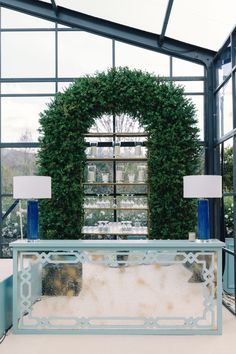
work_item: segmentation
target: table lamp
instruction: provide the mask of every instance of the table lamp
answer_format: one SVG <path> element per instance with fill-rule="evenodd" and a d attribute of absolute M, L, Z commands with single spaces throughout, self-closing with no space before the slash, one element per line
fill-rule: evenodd
<path fill-rule="evenodd" d="M 208 199 L 204 198 L 218 198 L 222 197 L 222 176 L 214 175 L 193 175 L 191 176 L 184 176 L 184 198 L 199 198 L 197 205 L 198 217 L 198 238 L 201 240 L 205 240 L 209 239 L 209 212 Z"/>
<path fill-rule="evenodd" d="M 45 176 L 17 176 L 13 178 L 13 199 L 27 199 L 27 240 L 38 240 L 38 199 L 51 198 L 51 177 Z"/>

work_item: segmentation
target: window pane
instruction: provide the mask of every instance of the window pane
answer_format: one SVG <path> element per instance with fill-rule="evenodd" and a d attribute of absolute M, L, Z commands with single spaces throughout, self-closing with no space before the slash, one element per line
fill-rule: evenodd
<path fill-rule="evenodd" d="M 175 84 L 178 85 L 183 86 L 184 88 L 185 93 L 192 93 L 194 92 L 199 93 L 203 93 L 204 91 L 204 85 L 203 81 L 175 81 Z"/>
<path fill-rule="evenodd" d="M 200 140 L 204 140 L 204 101 L 203 96 L 187 96 L 189 99 L 190 97 L 194 104 L 196 109 L 197 125 L 200 130 L 200 136 L 199 134 Z"/>
<path fill-rule="evenodd" d="M 221 137 L 225 135 L 225 134 L 233 129 L 232 105 L 232 80 L 230 79 L 220 90 L 217 95 L 217 114 L 219 122 L 218 131 L 219 137 Z"/>
<path fill-rule="evenodd" d="M 97 118 L 92 126 L 89 131 L 91 133 L 112 133 L 113 129 L 113 117 L 109 115 L 105 115 L 105 113 L 101 118 Z"/>
<path fill-rule="evenodd" d="M 233 192 L 233 139 L 229 139 L 223 144 L 224 148 L 223 155 L 223 181 L 223 192 Z"/>
<path fill-rule="evenodd" d="M 11 213 L 4 217 L 2 224 L 2 229 L 3 257 L 12 257 L 12 247 L 9 247 L 9 243 L 13 242 L 21 237 L 20 216 L 20 202 L 15 207 L 11 212 Z M 22 230 L 22 232 L 24 239 L 26 235 L 27 222 L 26 220 L 27 218 L 27 202 L 23 200 L 21 202 Z M 2 206 L 3 216 L 5 214 L 15 201 L 12 197 L 2 197 Z"/>
<path fill-rule="evenodd" d="M 59 82 L 58 85 L 58 92 L 63 92 L 73 83 L 71 82 Z"/>
<path fill-rule="evenodd" d="M 234 222 L 233 218 L 234 210 L 233 196 L 226 196 L 223 198 L 224 206 L 224 215 L 225 237 L 233 237 L 234 235 Z"/>
<path fill-rule="evenodd" d="M 33 148 L 6 148 L 2 149 L 1 148 L 2 168 L 1 166 L 2 180 L 2 194 L 8 193 L 12 193 L 12 188 L 13 176 L 28 175 L 32 175 L 36 174 L 37 170 L 36 165 L 36 157 L 37 149 Z"/>
<path fill-rule="evenodd" d="M 236 312 L 235 303 L 235 275 L 234 273 L 236 269 L 236 265 L 234 255 L 227 252 L 225 252 L 225 254 L 223 268 L 224 273 L 223 274 L 223 301 L 227 304 L 227 308 L 229 306 L 234 313 Z M 232 238 L 226 237 L 225 241 L 226 243 L 226 248 L 231 251 L 234 252 L 234 239 Z"/>
<path fill-rule="evenodd" d="M 112 41 L 99 36 L 93 35 L 81 31 L 79 32 L 59 32 L 58 36 L 58 40 L 59 66 L 59 77 L 77 77 L 105 70 L 111 67 L 112 63 Z"/>
<path fill-rule="evenodd" d="M 55 75 L 55 37 L 54 33 L 44 32 L 16 32 L 12 33 L 2 33 L 2 77 L 51 77 Z"/>
<path fill-rule="evenodd" d="M 126 114 L 122 114 L 118 116 L 116 116 L 116 122 L 115 120 L 116 127 L 115 127 L 117 132 L 128 133 L 135 133 L 139 132 L 140 133 L 144 133 L 144 129 L 139 123 L 137 119 L 133 118 Z"/>
<path fill-rule="evenodd" d="M 231 62 L 231 46 L 229 43 L 222 51 L 222 52 L 219 58 L 216 62 L 217 73 L 217 77 L 216 81 L 217 81 L 216 85 L 218 86 L 221 82 L 225 80 L 226 77 L 230 74 L 232 65 Z"/>
<path fill-rule="evenodd" d="M 3 83 L 1 87 L 2 87 L 2 94 L 28 94 L 55 93 L 55 83 L 28 83 L 22 82 L 20 83 Z"/>
<path fill-rule="evenodd" d="M 2 28 L 48 28 L 55 27 L 55 23 L 51 22 L 45 20 L 42 20 L 36 17 L 31 16 L 18 12 L 6 9 L 2 7 L 1 10 L 1 24 Z"/>
<path fill-rule="evenodd" d="M 203 146 L 201 146 L 199 156 L 199 165 L 197 174 L 202 175 L 206 174 L 205 173 L 205 147 Z"/>
<path fill-rule="evenodd" d="M 143 70 L 147 71 L 156 75 L 165 76 L 169 76 L 170 72 L 169 56 L 164 55 L 148 50 L 140 48 L 130 45 L 118 42 L 116 42 L 115 59 L 115 63 L 117 67 L 123 67 L 127 66 L 131 69 L 136 69 Z"/>
<path fill-rule="evenodd" d="M 204 67 L 201 65 L 200 65 L 187 61 L 181 59 L 173 58 L 173 75 L 176 76 L 203 76 L 204 74 Z"/>
<path fill-rule="evenodd" d="M 2 98 L 2 105 L 1 109 L 2 117 L 2 142 L 37 142 L 39 134 L 38 132 L 39 124 L 39 113 L 46 109 L 46 104 L 51 101 L 51 97 L 20 97 L 8 98 L 4 97 L 6 98 Z"/>

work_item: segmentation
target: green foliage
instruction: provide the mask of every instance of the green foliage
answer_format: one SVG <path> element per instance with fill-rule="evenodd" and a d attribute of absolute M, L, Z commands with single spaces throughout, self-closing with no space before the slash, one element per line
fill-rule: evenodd
<path fill-rule="evenodd" d="M 120 68 L 79 79 L 63 93 L 59 93 L 46 111 L 40 115 L 41 131 L 39 159 L 40 173 L 52 176 L 52 183 L 53 199 L 41 202 L 41 233 L 43 238 L 82 238 L 81 231 L 84 213 L 83 208 L 84 191 L 81 185 L 86 158 L 85 153 L 85 144 L 83 136 L 90 129 L 95 119 L 105 114 L 112 115 L 126 114 L 133 118 L 137 118 L 148 134 L 148 172 L 150 220 L 149 225 L 149 237 L 161 239 L 186 238 L 189 231 L 193 230 L 196 223 L 194 202 L 183 198 L 183 176 L 196 173 L 198 164 L 199 145 L 194 106 L 183 94 L 183 88 L 141 71 L 132 71 L 127 68 Z"/>
<path fill-rule="evenodd" d="M 232 192 L 233 188 L 233 147 L 231 146 L 224 148 L 223 168 L 223 188 L 224 192 Z"/>
<path fill-rule="evenodd" d="M 233 197 L 231 196 L 225 196 L 224 199 L 224 214 L 225 232 L 225 237 L 233 237 L 234 235 L 234 212 Z"/>
<path fill-rule="evenodd" d="M 223 165 L 223 191 L 226 192 L 232 192 L 233 190 L 233 146 L 229 146 L 224 148 Z M 224 220 L 226 237 L 233 237 L 234 235 L 234 225 L 233 221 L 234 217 L 233 216 L 234 212 L 233 197 L 231 196 L 225 196 L 224 199 Z"/>

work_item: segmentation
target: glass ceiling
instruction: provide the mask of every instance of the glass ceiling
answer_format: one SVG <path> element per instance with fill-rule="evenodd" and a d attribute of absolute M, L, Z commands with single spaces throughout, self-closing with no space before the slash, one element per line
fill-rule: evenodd
<path fill-rule="evenodd" d="M 202 0 L 174 0 L 166 32 L 166 36 L 196 45 L 217 51 L 223 44 L 226 38 L 232 30 L 236 23 L 236 0 Z M 147 31 L 159 34 L 161 33 L 163 23 L 168 2 L 168 0 L 96 0 L 51 0 L 59 6 L 63 7 L 98 17 Z M 44 2 L 52 2 L 49 0 L 44 0 Z"/>

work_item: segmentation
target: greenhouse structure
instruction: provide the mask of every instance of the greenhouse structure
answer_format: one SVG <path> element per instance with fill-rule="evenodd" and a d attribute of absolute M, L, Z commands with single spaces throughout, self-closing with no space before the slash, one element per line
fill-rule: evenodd
<path fill-rule="evenodd" d="M 205 351 L 209 353 L 230 353 L 235 344 L 236 316 L 236 128 L 236 3 L 232 0 L 221 1 L 154 0 L 150 1 L 136 0 L 0 0 L 0 284 L 0 353 L 37 353 L 41 350 L 62 352 L 76 346 L 85 353 L 115 353 L 172 352 L 174 347 L 178 353 Z"/>

